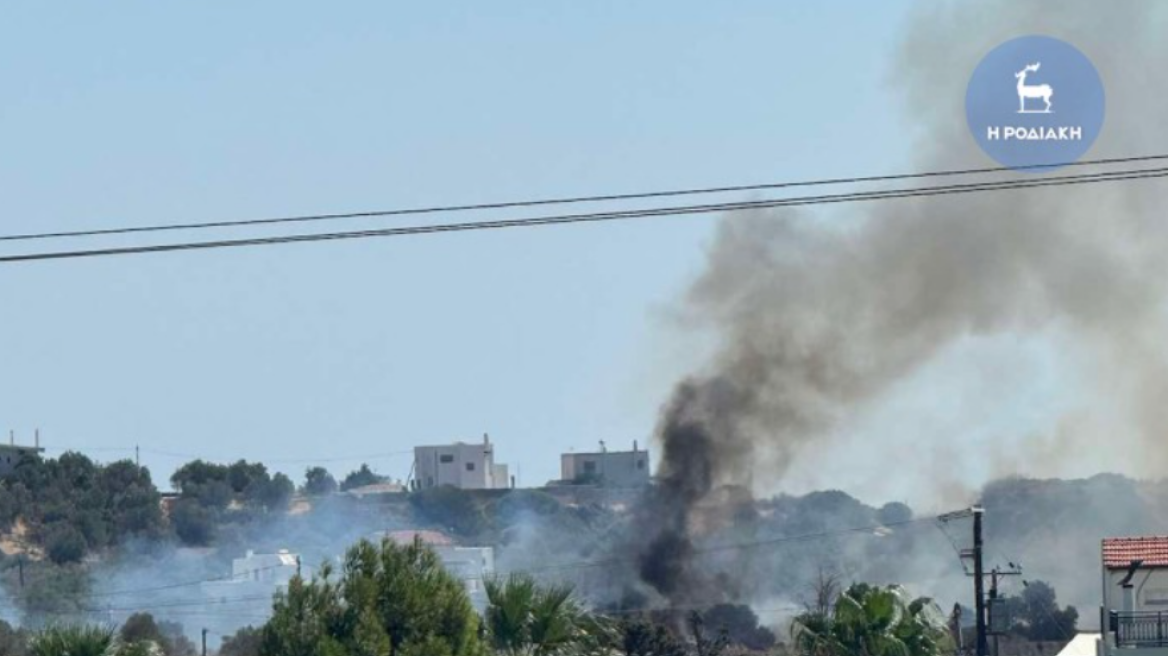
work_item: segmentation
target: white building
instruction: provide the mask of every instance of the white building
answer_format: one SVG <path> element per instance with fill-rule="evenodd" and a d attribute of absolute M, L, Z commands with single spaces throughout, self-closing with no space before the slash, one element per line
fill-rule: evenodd
<path fill-rule="evenodd" d="M 1102 614 L 1104 623 L 1099 652 L 1101 656 L 1110 656 L 1121 653 L 1132 656 L 1168 656 L 1168 551 L 1168 536 L 1108 538 L 1102 541 Z"/>
<path fill-rule="evenodd" d="M 289 583 L 297 573 L 300 557 L 284 549 L 272 554 L 258 554 L 249 549 L 243 558 L 233 558 L 231 576 L 205 581 L 200 584 L 201 593 L 209 611 L 213 611 L 222 615 L 223 609 L 228 608 L 231 612 L 219 618 L 210 617 L 205 620 L 207 627 L 217 632 L 227 634 L 246 624 L 258 624 L 261 618 L 270 617 L 273 595 L 279 591 L 286 590 Z M 238 618 L 248 618 L 242 621 Z"/>
<path fill-rule="evenodd" d="M 6 444 L 0 444 L 0 476 L 10 475 L 22 461 L 34 459 L 45 451 L 39 445 L 39 429 L 36 435 L 34 446 L 24 446 L 15 444 L 15 432 L 10 432 L 10 442 Z"/>
<path fill-rule="evenodd" d="M 484 434 L 482 443 L 470 444 L 459 442 L 448 445 L 415 447 L 414 478 L 416 488 L 423 489 L 449 485 L 462 489 L 504 489 L 510 487 L 507 465 L 495 463 L 493 449 L 488 436 Z"/>
<path fill-rule="evenodd" d="M 385 533 L 385 537 L 400 545 L 409 545 L 417 538 L 432 549 L 450 574 L 462 581 L 474 607 L 481 612 L 487 607 L 487 599 L 484 586 L 484 580 L 495 573 L 494 549 L 487 546 L 455 546 L 449 537 L 437 531 L 423 530 L 399 530 Z"/>
<path fill-rule="evenodd" d="M 600 452 L 582 453 L 567 453 L 561 455 L 561 478 L 563 482 L 579 484 L 594 484 L 610 487 L 635 487 L 647 485 L 650 481 L 650 463 L 648 450 L 639 450 L 635 440 L 632 451 L 608 451 L 602 441 Z"/>

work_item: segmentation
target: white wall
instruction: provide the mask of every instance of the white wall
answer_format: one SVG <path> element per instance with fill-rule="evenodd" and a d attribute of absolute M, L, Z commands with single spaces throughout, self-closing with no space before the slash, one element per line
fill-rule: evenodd
<path fill-rule="evenodd" d="M 460 442 L 449 445 L 415 447 L 415 478 L 423 489 L 445 485 L 449 485 L 463 489 L 497 489 L 509 487 L 505 465 L 498 465 L 494 463 L 493 445 L 484 440 L 484 443 L 470 444 Z"/>
<path fill-rule="evenodd" d="M 573 481 L 583 478 L 596 477 L 608 486 L 619 487 L 635 487 L 648 484 L 650 479 L 650 458 L 647 450 L 614 451 L 591 453 L 575 453 L 563 454 L 561 458 L 561 478 L 566 481 Z"/>

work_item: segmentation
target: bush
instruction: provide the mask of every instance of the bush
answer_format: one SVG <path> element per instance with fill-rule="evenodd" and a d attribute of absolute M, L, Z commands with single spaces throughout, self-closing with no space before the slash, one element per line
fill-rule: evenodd
<path fill-rule="evenodd" d="M 445 570 L 433 551 L 418 542 L 403 547 L 386 540 L 379 547 L 363 540 L 347 552 L 339 581 L 332 578 L 332 569 L 326 566 L 319 577 L 307 582 L 295 577 L 284 592 L 277 594 L 271 620 L 262 628 L 260 656 L 313 656 L 337 654 L 394 654 L 398 656 L 477 656 L 482 653 L 476 616 L 461 582 Z"/>
<path fill-rule="evenodd" d="M 240 629 L 234 634 L 223 639 L 219 652 L 219 656 L 259 656 L 262 637 L 262 630 L 248 626 Z"/>
<path fill-rule="evenodd" d="M 415 492 L 409 498 L 415 512 L 423 519 L 449 529 L 464 536 L 476 536 L 481 532 L 485 524 L 485 516 L 482 510 L 476 503 L 472 495 L 466 491 L 447 485 Z"/>
<path fill-rule="evenodd" d="M 71 526 L 63 524 L 58 524 L 51 528 L 46 535 L 45 542 L 46 553 L 52 562 L 59 564 L 75 563 L 81 561 L 85 556 L 87 544 L 85 539 L 81 532 Z"/>
<path fill-rule="evenodd" d="M 366 486 L 385 482 L 385 478 L 373 472 L 368 465 L 363 463 L 358 470 L 353 471 L 347 475 L 340 485 L 340 490 L 345 491 Z"/>
<path fill-rule="evenodd" d="M 338 488 L 338 484 L 334 478 L 327 470 L 318 466 L 307 469 L 305 477 L 304 493 L 309 496 L 323 496 L 332 494 L 336 492 Z"/>
<path fill-rule="evenodd" d="M 181 499 L 175 503 L 171 513 L 171 522 L 178 537 L 185 544 L 195 546 L 206 546 L 212 543 L 217 533 L 217 528 L 211 513 L 196 501 L 188 499 Z"/>

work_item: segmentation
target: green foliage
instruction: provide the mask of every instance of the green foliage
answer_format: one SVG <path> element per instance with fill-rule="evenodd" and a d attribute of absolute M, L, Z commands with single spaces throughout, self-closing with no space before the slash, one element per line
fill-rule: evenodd
<path fill-rule="evenodd" d="M 53 562 L 59 564 L 75 563 L 81 561 L 86 552 L 87 544 L 85 537 L 80 531 L 71 526 L 58 523 L 47 529 L 44 539 L 46 553 Z"/>
<path fill-rule="evenodd" d="M 414 492 L 410 496 L 410 502 L 416 514 L 424 520 L 467 537 L 476 536 L 483 530 L 486 524 L 486 519 L 482 508 L 477 504 L 473 495 L 465 490 L 459 489 L 452 486 L 446 485 Z"/>
<path fill-rule="evenodd" d="M 29 536 L 33 544 L 44 548 L 54 563 L 79 562 L 89 551 L 113 546 L 130 537 L 156 537 L 162 534 L 164 525 L 159 504 L 159 495 L 147 470 L 128 461 L 100 465 L 77 453 L 67 452 L 56 459 L 29 458 L 23 461 L 9 474 L 0 480 L 0 523 L 9 528 L 19 517 L 31 528 Z"/>
<path fill-rule="evenodd" d="M 216 510 L 226 510 L 234 501 L 249 508 L 271 511 L 286 509 L 295 487 L 289 478 L 281 473 L 271 476 L 262 463 L 250 463 L 244 460 L 240 460 L 230 465 L 223 465 L 196 460 L 182 466 L 171 476 L 171 483 L 180 493 L 182 499 L 196 500 L 201 507 Z"/>
<path fill-rule="evenodd" d="M 82 565 L 57 566 L 49 562 L 30 562 L 25 563 L 25 576 L 27 585 L 16 599 L 28 619 L 42 618 L 46 616 L 56 617 L 65 616 L 82 611 L 90 603 L 91 582 L 88 572 Z"/>
<path fill-rule="evenodd" d="M 404 547 L 385 540 L 379 547 L 363 540 L 348 551 L 338 580 L 333 580 L 331 567 L 325 566 L 319 576 L 307 582 L 297 577 L 289 584 L 287 591 L 277 595 L 272 618 L 263 629 L 259 653 L 263 656 L 378 656 L 391 653 L 397 656 L 477 656 L 482 652 L 478 636 L 478 622 L 461 582 L 445 571 L 436 555 L 419 541 Z"/>
<path fill-rule="evenodd" d="M 305 483 L 303 489 L 305 495 L 312 496 L 323 496 L 335 493 L 338 489 L 338 485 L 334 477 L 323 467 L 316 466 L 308 468 L 305 475 Z"/>
<path fill-rule="evenodd" d="M 500 654 L 513 655 L 550 656 L 585 647 L 593 640 L 598 638 L 602 628 L 582 609 L 572 596 L 572 587 L 563 585 L 541 585 L 528 575 L 514 574 L 504 579 L 489 579 L 484 582 L 489 603 L 485 613 L 486 630 L 492 645 Z"/>
<path fill-rule="evenodd" d="M 803 656 L 852 656 L 859 653 L 868 656 L 935 656 L 951 648 L 942 615 L 930 599 L 921 598 L 908 602 L 903 589 L 896 586 L 878 587 L 855 583 L 839 596 L 831 614 L 805 613 L 796 618 L 791 629 L 795 652 Z"/>
<path fill-rule="evenodd" d="M 127 656 L 138 653 L 149 654 L 158 653 L 164 656 L 194 656 L 196 650 L 192 642 L 183 635 L 181 626 L 171 622 L 157 622 L 150 613 L 134 613 L 124 622 L 118 633 L 118 647 L 117 656 Z"/>
<path fill-rule="evenodd" d="M 262 630 L 250 626 L 239 629 L 234 635 L 225 637 L 219 650 L 219 656 L 259 656 L 262 637 Z"/>
<path fill-rule="evenodd" d="M 172 510 L 171 519 L 177 535 L 185 544 L 204 546 L 213 543 L 217 537 L 219 525 L 235 519 L 247 519 L 250 513 L 278 512 L 286 510 L 295 491 L 295 486 L 287 476 L 281 473 L 271 475 L 263 464 L 240 460 L 230 465 L 223 465 L 196 460 L 181 466 L 171 477 L 171 483 L 179 492 L 179 499 Z"/>
<path fill-rule="evenodd" d="M 363 463 L 358 469 L 349 473 L 343 480 L 340 486 L 341 491 L 345 491 L 369 485 L 377 484 L 385 482 L 386 478 L 375 473 L 371 470 L 367 464 Z"/>
<path fill-rule="evenodd" d="M 1050 641 L 1069 640 L 1077 633 L 1078 610 L 1073 606 L 1060 609 L 1054 588 L 1044 581 L 1033 581 L 1028 583 L 1020 595 L 1005 598 L 1004 611 L 1010 619 L 1010 633 L 1035 641 Z"/>
<path fill-rule="evenodd" d="M 760 626 L 758 617 L 747 605 L 733 604 L 718 604 L 702 612 L 703 623 L 710 628 L 723 632 L 729 644 L 738 645 L 754 650 L 767 650 L 775 644 L 775 634 L 765 627 Z"/>
<path fill-rule="evenodd" d="M 192 499 L 179 499 L 172 508 L 170 516 L 171 523 L 177 535 L 182 542 L 189 545 L 204 546 L 212 544 L 217 534 L 217 525 L 212 511 Z"/>
<path fill-rule="evenodd" d="M 688 652 L 683 642 L 661 624 L 653 622 L 643 618 L 622 621 L 619 626 L 619 641 L 617 647 L 623 656 L 688 656 Z"/>
<path fill-rule="evenodd" d="M 46 628 L 34 635 L 30 642 L 29 656 L 110 656 L 110 651 L 114 644 L 115 631 L 111 628 L 88 625 L 59 625 Z"/>

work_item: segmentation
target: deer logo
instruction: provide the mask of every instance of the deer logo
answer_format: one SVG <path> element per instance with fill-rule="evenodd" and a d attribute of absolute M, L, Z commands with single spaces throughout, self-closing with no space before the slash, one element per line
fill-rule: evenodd
<path fill-rule="evenodd" d="M 1025 66 L 1023 70 L 1016 73 L 1017 82 L 1017 91 L 1020 107 L 1017 113 L 1051 113 L 1053 89 L 1049 84 L 1033 85 L 1026 85 L 1026 78 L 1028 74 L 1039 70 L 1040 62 Z M 1041 98 L 1045 103 L 1045 107 L 1041 109 L 1026 109 L 1026 98 Z"/>

